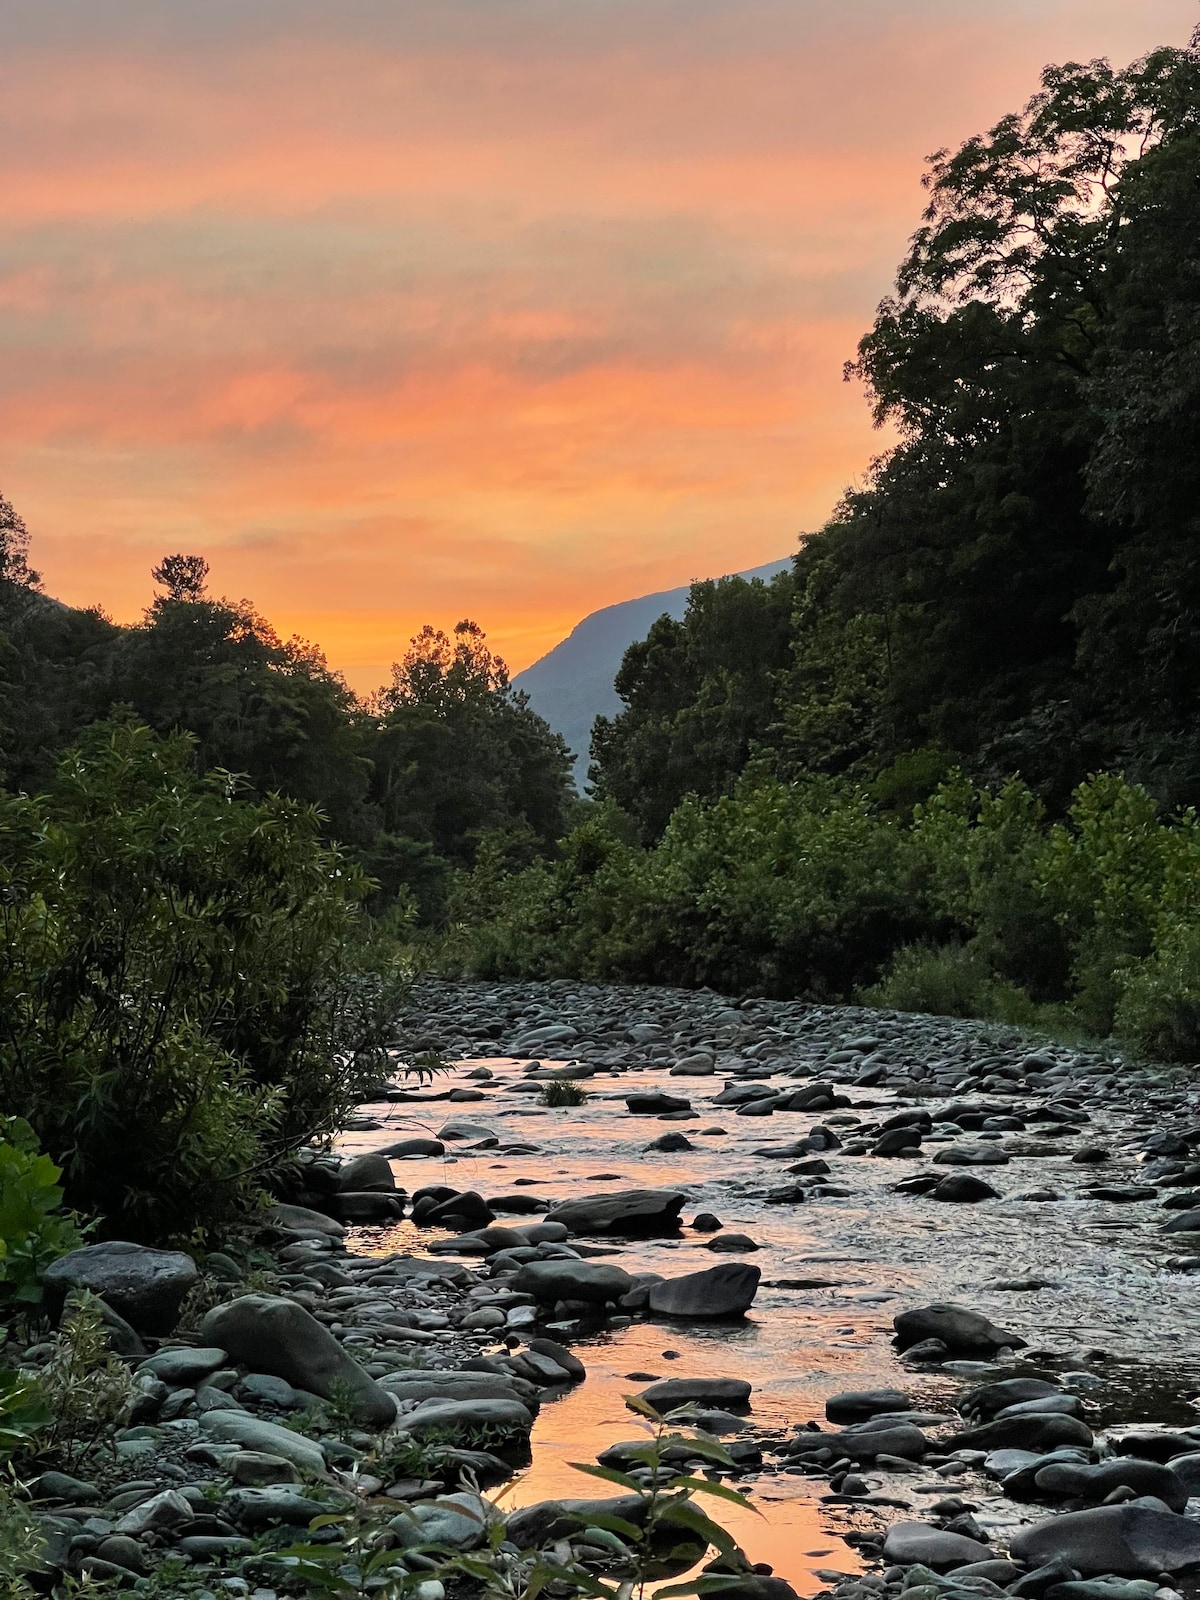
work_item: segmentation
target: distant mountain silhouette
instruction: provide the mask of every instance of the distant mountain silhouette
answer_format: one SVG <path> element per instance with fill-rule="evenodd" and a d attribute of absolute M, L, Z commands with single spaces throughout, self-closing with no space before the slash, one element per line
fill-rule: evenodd
<path fill-rule="evenodd" d="M 678 620 L 684 616 L 691 585 L 687 585 L 611 605 L 586 616 L 563 641 L 513 679 L 514 687 L 528 694 L 533 709 L 561 734 L 575 756 L 575 782 L 582 791 L 589 762 L 588 754 L 593 723 L 598 715 L 611 716 L 622 708 L 612 683 L 627 647 L 646 636 L 652 623 L 665 613 Z M 738 574 L 744 578 L 769 580 L 790 565 L 789 557 Z"/>

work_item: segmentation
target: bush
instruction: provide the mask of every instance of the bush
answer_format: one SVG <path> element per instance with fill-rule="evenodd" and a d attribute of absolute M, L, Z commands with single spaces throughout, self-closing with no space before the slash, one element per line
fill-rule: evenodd
<path fill-rule="evenodd" d="M 316 811 L 278 796 L 250 805 L 228 774 L 197 777 L 187 737 L 160 740 L 144 728 L 123 721 L 90 729 L 86 745 L 65 758 L 49 795 L 0 799 L 0 1099 L 24 1113 L 42 1145 L 62 1168 L 68 1199 L 113 1233 L 137 1239 L 187 1238 L 198 1228 L 215 1233 L 250 1207 L 271 1169 L 315 1134 L 330 1131 L 377 1073 L 399 993 L 387 950 L 370 946 L 357 907 L 367 880 L 322 840 Z"/>
<path fill-rule="evenodd" d="M 585 1103 L 588 1097 L 586 1092 L 575 1083 L 567 1080 L 554 1080 L 546 1083 L 540 1095 L 541 1102 L 545 1107 L 556 1108 L 577 1107 Z"/>
<path fill-rule="evenodd" d="M 898 951 L 883 982 L 860 993 L 863 1004 L 886 1009 L 963 1018 L 980 1018 L 1033 1026 L 1038 1019 L 1036 1006 L 1021 989 L 997 980 L 980 951 L 959 945 L 943 946 L 913 945 Z"/>
<path fill-rule="evenodd" d="M 28 1312 L 41 1304 L 41 1273 L 51 1261 L 80 1244 L 80 1232 L 70 1217 L 57 1214 L 64 1195 L 58 1183 L 61 1171 L 47 1156 L 38 1152 L 36 1137 L 27 1122 L 17 1117 L 0 1119 L 0 1314 L 15 1308 Z"/>
<path fill-rule="evenodd" d="M 1143 963 L 1129 963 L 1120 973 L 1122 991 L 1115 1009 L 1115 1028 L 1118 1036 L 1140 1054 L 1166 1062 L 1200 1062 L 1200 925 L 1168 923 L 1161 928 L 1152 956 Z"/>

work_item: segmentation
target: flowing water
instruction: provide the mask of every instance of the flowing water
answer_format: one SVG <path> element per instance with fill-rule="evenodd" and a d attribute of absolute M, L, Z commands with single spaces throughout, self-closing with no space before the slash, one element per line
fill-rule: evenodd
<path fill-rule="evenodd" d="M 1155 1205 L 1115 1205 L 1082 1196 L 1101 1177 L 1069 1160 L 1076 1141 L 1042 1139 L 1042 1130 L 1005 1138 L 1010 1164 L 979 1170 L 1004 1197 L 977 1205 L 941 1205 L 891 1192 L 938 1149 L 927 1141 L 922 1159 L 828 1156 L 831 1183 L 849 1194 L 772 1205 L 767 1192 L 788 1183 L 787 1162 L 758 1152 L 802 1138 L 817 1121 L 851 1137 L 856 1119 L 879 1121 L 895 1104 L 888 1091 L 848 1091 L 855 1104 L 835 1114 L 790 1113 L 755 1119 L 709 1104 L 722 1080 L 669 1077 L 665 1072 L 601 1073 L 584 1084 L 589 1098 L 580 1107 L 549 1109 L 518 1088 L 528 1062 L 472 1059 L 495 1074 L 481 1102 L 434 1100 L 363 1108 L 377 1125 L 347 1133 L 338 1145 L 348 1155 L 460 1121 L 481 1125 L 497 1138 L 448 1141 L 445 1157 L 396 1162 L 397 1180 L 410 1191 L 437 1182 L 495 1197 L 524 1190 L 550 1202 L 621 1188 L 670 1187 L 686 1192 L 685 1222 L 700 1209 L 717 1213 L 727 1232 L 747 1233 L 761 1248 L 745 1256 L 711 1253 L 708 1236 L 683 1229 L 677 1238 L 612 1244 L 612 1259 L 628 1270 L 678 1275 L 732 1260 L 749 1259 L 762 1268 L 762 1283 L 751 1313 L 734 1324 L 635 1320 L 628 1326 L 559 1332 L 588 1365 L 587 1381 L 543 1407 L 533 1432 L 533 1464 L 497 1496 L 507 1505 L 605 1492 L 568 1466 L 638 1432 L 621 1396 L 645 1386 L 645 1376 L 743 1376 L 755 1385 L 749 1422 L 770 1434 L 824 1417 L 824 1399 L 840 1390 L 899 1385 L 929 1410 L 945 1411 L 962 1378 L 903 1369 L 890 1343 L 892 1317 L 905 1307 L 945 1298 L 981 1310 L 1028 1341 L 1027 1360 L 1045 1370 L 1089 1369 L 1105 1381 L 1095 1391 L 1102 1424 L 1197 1421 L 1192 1399 L 1200 1385 L 1200 1278 L 1166 1270 L 1181 1241 L 1161 1236 L 1162 1214 Z M 855 1571 L 858 1559 L 836 1530 L 879 1527 L 879 1511 L 823 1506 L 825 1480 L 769 1471 L 743 1481 L 763 1517 L 721 1508 L 753 1559 L 768 1562 L 804 1594 L 822 1587 L 819 1570 Z M 1137 1181 L 1137 1161 L 1126 1153 L 1131 1116 L 1114 1110 L 1096 1114 L 1086 1136 L 1113 1149 L 1101 1176 L 1104 1184 Z M 405 1224 L 354 1230 L 354 1249 L 375 1253 L 425 1249 L 439 1233 Z M 629 1114 L 623 1096 L 657 1089 L 690 1098 L 699 1118 L 679 1122 Z M 903 1492 L 920 1517 L 921 1495 L 953 1488 L 928 1471 L 904 1482 Z M 666 1131 L 683 1131 L 695 1149 L 669 1154 L 644 1148 Z M 1047 1185 L 1062 1196 L 1051 1204 L 1009 1198 Z M 1001 1501 L 991 1508 L 996 1527 L 1013 1517 Z"/>

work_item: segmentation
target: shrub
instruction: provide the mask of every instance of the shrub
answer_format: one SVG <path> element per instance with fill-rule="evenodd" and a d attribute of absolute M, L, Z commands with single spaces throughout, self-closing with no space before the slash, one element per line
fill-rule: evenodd
<path fill-rule="evenodd" d="M 1038 1021 L 1036 1007 L 1021 989 L 996 979 L 981 951 L 959 945 L 940 946 L 912 945 L 898 951 L 882 983 L 860 993 L 862 1002 L 879 1008 L 962 1018 L 979 1018 L 1031 1025 Z"/>
<path fill-rule="evenodd" d="M 64 1194 L 58 1183 L 61 1172 L 48 1156 L 39 1153 L 34 1132 L 20 1117 L 0 1118 L 0 1313 L 14 1308 L 30 1312 L 41 1303 L 40 1273 L 56 1257 L 76 1247 L 82 1239 L 72 1218 L 57 1214 Z"/>
<path fill-rule="evenodd" d="M 1118 1036 L 1141 1054 L 1167 1062 L 1200 1062 L 1200 925 L 1167 922 L 1160 931 L 1154 951 L 1146 962 L 1128 964 L 1122 971 L 1121 995 L 1115 1008 L 1115 1028 Z"/>
<path fill-rule="evenodd" d="M 588 1097 L 585 1091 L 577 1084 L 568 1080 L 554 1080 L 546 1083 L 540 1095 L 541 1104 L 550 1108 L 576 1107 L 585 1103 Z"/>
<path fill-rule="evenodd" d="M 316 811 L 278 796 L 248 804 L 230 775 L 196 776 L 187 737 L 159 740 L 145 728 L 123 722 L 93 727 L 84 746 L 67 757 L 48 796 L 0 798 L 0 1099 L 23 1112 L 50 1156 L 62 1166 L 68 1199 L 82 1211 L 99 1214 L 110 1231 L 134 1238 L 188 1237 L 197 1227 L 215 1232 L 251 1205 L 271 1168 L 316 1133 L 329 1131 L 378 1071 L 398 997 L 388 950 L 366 940 L 357 907 L 367 881 L 322 839 Z"/>

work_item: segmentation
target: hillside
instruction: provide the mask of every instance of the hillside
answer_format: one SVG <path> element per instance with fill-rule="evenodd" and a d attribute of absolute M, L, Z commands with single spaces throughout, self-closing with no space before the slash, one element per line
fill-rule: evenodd
<path fill-rule="evenodd" d="M 665 613 L 679 620 L 684 615 L 690 590 L 690 584 L 611 605 L 586 616 L 562 642 L 514 678 L 514 687 L 527 693 L 533 709 L 561 734 L 575 756 L 575 782 L 581 790 L 586 779 L 591 728 L 597 715 L 613 715 L 622 708 L 612 684 L 627 647 L 645 636 L 654 620 Z M 743 572 L 745 578 L 770 579 L 789 565 L 790 557 Z"/>

